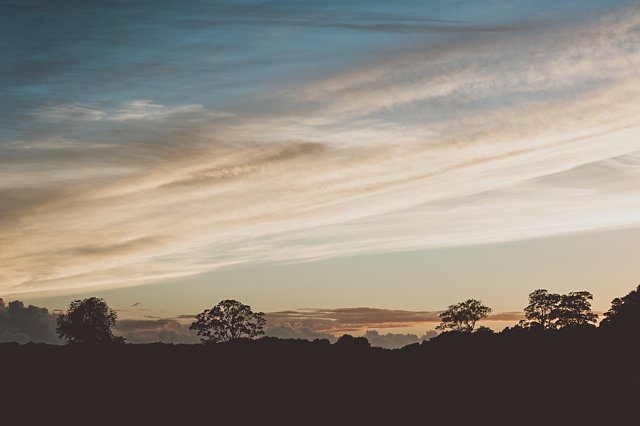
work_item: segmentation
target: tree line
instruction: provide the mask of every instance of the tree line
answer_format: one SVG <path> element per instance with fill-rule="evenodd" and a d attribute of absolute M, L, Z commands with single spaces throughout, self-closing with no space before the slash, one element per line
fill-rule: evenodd
<path fill-rule="evenodd" d="M 409 424 L 415 420 L 459 424 L 491 423 L 498 424 L 628 424 L 637 419 L 637 391 L 640 387 L 640 349 L 637 343 L 640 323 L 640 287 L 613 301 L 597 327 L 587 294 L 557 296 L 542 289 L 531 292 L 523 322 L 498 333 L 478 325 L 492 311 L 481 302 L 465 301 L 442 311 L 439 336 L 395 350 L 372 347 L 366 338 L 343 335 L 333 345 L 327 340 L 282 339 L 264 336 L 265 315 L 235 300 L 226 300 L 194 317 L 191 328 L 199 334 L 203 344 L 127 344 L 112 333 L 118 315 L 99 297 L 75 301 L 58 318 L 58 331 L 67 345 L 0 343 L 3 385 L 0 394 L 4 406 L 3 419 L 7 424 L 38 424 L 61 418 L 68 422 L 109 424 L 196 423 L 215 414 L 215 420 L 243 424 Z"/>
<path fill-rule="evenodd" d="M 524 309 L 525 318 L 512 328 L 507 327 L 504 331 L 542 331 L 585 328 L 595 330 L 598 317 L 591 309 L 592 294 L 587 291 L 570 292 L 566 294 L 551 293 L 545 289 L 538 289 L 528 294 L 528 304 Z M 65 313 L 60 314 L 57 319 L 56 333 L 69 345 L 79 344 L 98 345 L 126 343 L 124 337 L 113 335 L 112 328 L 116 325 L 117 313 L 109 307 L 104 299 L 93 297 L 80 300 L 73 300 Z M 238 339 L 252 339 L 265 334 L 264 328 L 266 321 L 264 312 L 253 312 L 251 307 L 235 300 L 227 299 L 197 315 L 189 328 L 197 333 L 203 343 L 216 343 L 227 342 Z M 475 328 L 478 322 L 488 317 L 493 310 L 477 299 L 470 299 L 451 305 L 439 315 L 441 323 L 435 328 L 443 333 L 495 333 L 492 329 L 482 326 Z M 609 309 L 598 327 L 609 331 L 622 331 L 637 327 L 640 323 L 640 284 L 623 297 L 614 299 Z M 343 344 L 354 339 L 351 335 L 344 335 L 339 340 Z"/>

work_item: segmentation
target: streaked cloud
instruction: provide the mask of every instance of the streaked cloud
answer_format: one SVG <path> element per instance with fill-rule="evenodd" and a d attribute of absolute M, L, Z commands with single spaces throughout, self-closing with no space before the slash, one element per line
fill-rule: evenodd
<path fill-rule="evenodd" d="M 122 40 L 116 31 L 88 41 L 86 62 L 63 51 L 69 35 L 57 34 L 41 42 L 25 41 L 15 63 L 7 73 L 15 109 L 2 118 L 5 130 L 0 139 L 0 278 L 1 295 L 46 291 L 61 292 L 139 285 L 245 263 L 294 261 L 346 255 L 502 242 L 569 233 L 640 226 L 640 73 L 640 11 L 636 5 L 563 20 L 518 19 L 470 21 L 444 18 L 446 10 L 415 23 L 410 16 L 369 15 L 358 7 L 350 22 L 329 19 L 323 8 L 304 11 L 300 6 L 266 6 L 259 15 L 246 7 L 215 3 L 225 17 L 251 21 L 266 32 L 251 31 L 236 40 L 217 39 L 204 30 L 210 22 L 194 23 L 191 9 L 177 22 L 154 10 L 158 22 L 171 22 L 181 36 L 171 41 L 149 20 L 147 26 L 131 26 L 131 17 L 122 11 L 122 33 L 139 35 L 123 47 L 131 58 L 130 74 L 114 46 Z M 433 313 L 353 311 L 316 313 L 268 314 L 297 334 L 304 326 L 321 334 L 437 321 Z M 315 25 L 360 34 L 344 45 L 361 47 L 363 54 L 354 58 L 339 53 L 325 65 L 314 67 L 328 51 Z M 288 68 L 284 59 L 307 47 L 293 42 L 297 28 L 314 28 L 306 43 L 318 42 L 317 54 L 307 52 Z M 267 44 L 271 59 L 248 47 L 255 38 Z M 394 33 L 393 48 L 375 48 L 388 32 Z M 93 35 L 92 28 L 75 23 L 74 31 Z M 108 58 L 104 70 L 99 69 L 98 51 Z M 152 42 L 169 48 L 167 58 Z M 257 72 L 260 63 L 274 63 Z M 418 26 L 430 31 L 406 30 Z"/>

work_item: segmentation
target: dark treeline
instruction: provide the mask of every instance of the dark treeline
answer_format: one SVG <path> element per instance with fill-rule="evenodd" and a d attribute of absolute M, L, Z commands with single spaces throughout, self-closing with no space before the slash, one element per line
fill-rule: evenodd
<path fill-rule="evenodd" d="M 115 338 L 111 344 L 73 344 L 71 339 L 64 345 L 0 343 L 2 420 L 30 424 L 46 422 L 73 424 L 180 424 L 224 422 L 234 424 L 404 424 L 410 422 L 460 424 L 636 424 L 636 407 L 640 391 L 640 287 L 615 301 L 597 328 L 588 309 L 579 308 L 585 316 L 566 315 L 568 301 L 585 299 L 583 292 L 560 297 L 536 290 L 531 296 L 543 306 L 549 299 L 548 309 L 537 309 L 526 321 L 497 333 L 482 327 L 474 330 L 467 317 L 452 314 L 470 307 L 474 318 L 487 313 L 478 302 L 453 305 L 443 320 L 451 319 L 451 329 L 427 341 L 392 350 L 372 347 L 364 337 L 343 336 L 333 345 L 327 340 L 282 339 L 256 336 L 257 330 L 249 329 L 248 338 L 220 339 L 221 334 L 203 333 L 205 344 L 126 344 Z M 208 331 L 219 318 L 224 302 L 199 316 L 194 326 Z M 84 329 L 73 329 L 72 309 L 59 322 L 59 331 L 82 337 Z M 227 308 L 248 310 L 247 306 L 228 300 Z M 98 304 L 106 320 L 114 320 L 108 307 Z"/>

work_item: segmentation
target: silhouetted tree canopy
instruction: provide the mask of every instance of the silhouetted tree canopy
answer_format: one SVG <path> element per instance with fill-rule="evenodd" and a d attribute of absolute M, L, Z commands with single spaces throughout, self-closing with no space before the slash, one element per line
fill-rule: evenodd
<path fill-rule="evenodd" d="M 204 311 L 196 316 L 196 320 L 191 324 L 189 328 L 197 331 L 197 335 L 202 336 L 201 340 L 203 343 L 210 342 L 224 342 L 240 338 L 253 338 L 264 333 L 263 328 L 266 323 L 263 312 L 254 313 L 249 305 L 245 305 L 235 300 L 223 300 L 217 305 L 210 309 Z"/>
<path fill-rule="evenodd" d="M 550 329 L 555 328 L 555 318 L 557 307 L 561 298 L 560 294 L 550 293 L 545 289 L 538 289 L 529 294 L 529 304 L 524 309 L 525 317 L 533 327 L 539 326 L 545 329 Z"/>
<path fill-rule="evenodd" d="M 545 289 L 538 289 L 529 294 L 529 303 L 524 310 L 527 321 L 520 321 L 520 326 L 526 328 L 540 328 L 545 330 L 554 329 L 559 329 L 572 326 L 594 326 L 598 316 L 591 311 L 591 305 L 589 301 L 593 299 L 592 293 L 585 291 L 571 292 L 564 295 L 554 293 L 550 293 Z"/>
<path fill-rule="evenodd" d="M 438 316 L 442 319 L 442 323 L 436 327 L 436 329 L 445 331 L 449 330 L 453 331 L 470 332 L 474 330 L 476 322 L 488 316 L 492 309 L 482 304 L 481 300 L 470 299 L 450 306 Z"/>
<path fill-rule="evenodd" d="M 60 338 L 64 339 L 66 344 L 77 344 L 102 345 L 116 343 L 124 343 L 124 337 L 113 335 L 111 328 L 116 325 L 117 313 L 111 309 L 103 299 L 95 297 L 91 297 L 81 300 L 73 300 L 68 307 L 67 312 L 58 316 L 56 331 Z"/>
<path fill-rule="evenodd" d="M 556 315 L 557 319 L 556 323 L 558 328 L 562 328 L 574 326 L 593 326 L 599 316 L 591 311 L 591 305 L 589 301 L 593 299 L 593 295 L 589 292 L 585 291 L 579 291 L 577 292 L 571 292 L 565 295 L 562 295 L 558 306 Z"/>
<path fill-rule="evenodd" d="M 604 313 L 604 318 L 601 323 L 601 327 L 604 329 L 612 328 L 629 329 L 633 329 L 638 330 L 638 326 L 640 325 L 640 284 L 638 287 L 630 292 L 622 298 L 616 298 L 612 300 L 610 309 Z"/>

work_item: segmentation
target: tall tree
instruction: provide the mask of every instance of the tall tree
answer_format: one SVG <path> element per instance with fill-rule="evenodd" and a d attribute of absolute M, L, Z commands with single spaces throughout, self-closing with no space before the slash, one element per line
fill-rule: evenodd
<path fill-rule="evenodd" d="M 525 316 L 528 322 L 527 326 L 539 326 L 545 329 L 552 329 L 556 327 L 555 323 L 558 306 L 562 297 L 560 294 L 550 293 L 545 289 L 538 289 L 529 294 L 529 303 L 524 310 Z"/>
<path fill-rule="evenodd" d="M 60 338 L 64 339 L 66 344 L 77 344 L 102 345 L 116 343 L 124 343 L 124 337 L 113 335 L 111 328 L 116 325 L 117 313 L 107 305 L 103 299 L 95 297 L 91 297 L 81 300 L 73 300 L 68 307 L 67 312 L 59 315 L 57 319 L 57 324 L 56 331 Z"/>
<path fill-rule="evenodd" d="M 196 316 L 196 320 L 191 324 L 189 328 L 197 331 L 197 335 L 202 336 L 201 340 L 203 343 L 212 342 L 224 342 L 240 338 L 253 338 L 264 333 L 263 328 L 266 323 L 263 312 L 254 313 L 249 305 L 245 305 L 235 300 L 223 300 L 217 305 L 210 309 L 204 311 Z"/>
<path fill-rule="evenodd" d="M 448 309 L 439 314 L 442 323 L 435 328 L 439 330 L 445 331 L 449 330 L 454 331 L 471 332 L 474 330 L 476 322 L 488 316 L 492 309 L 482 304 L 481 300 L 469 299 L 460 303 L 448 306 Z"/>

